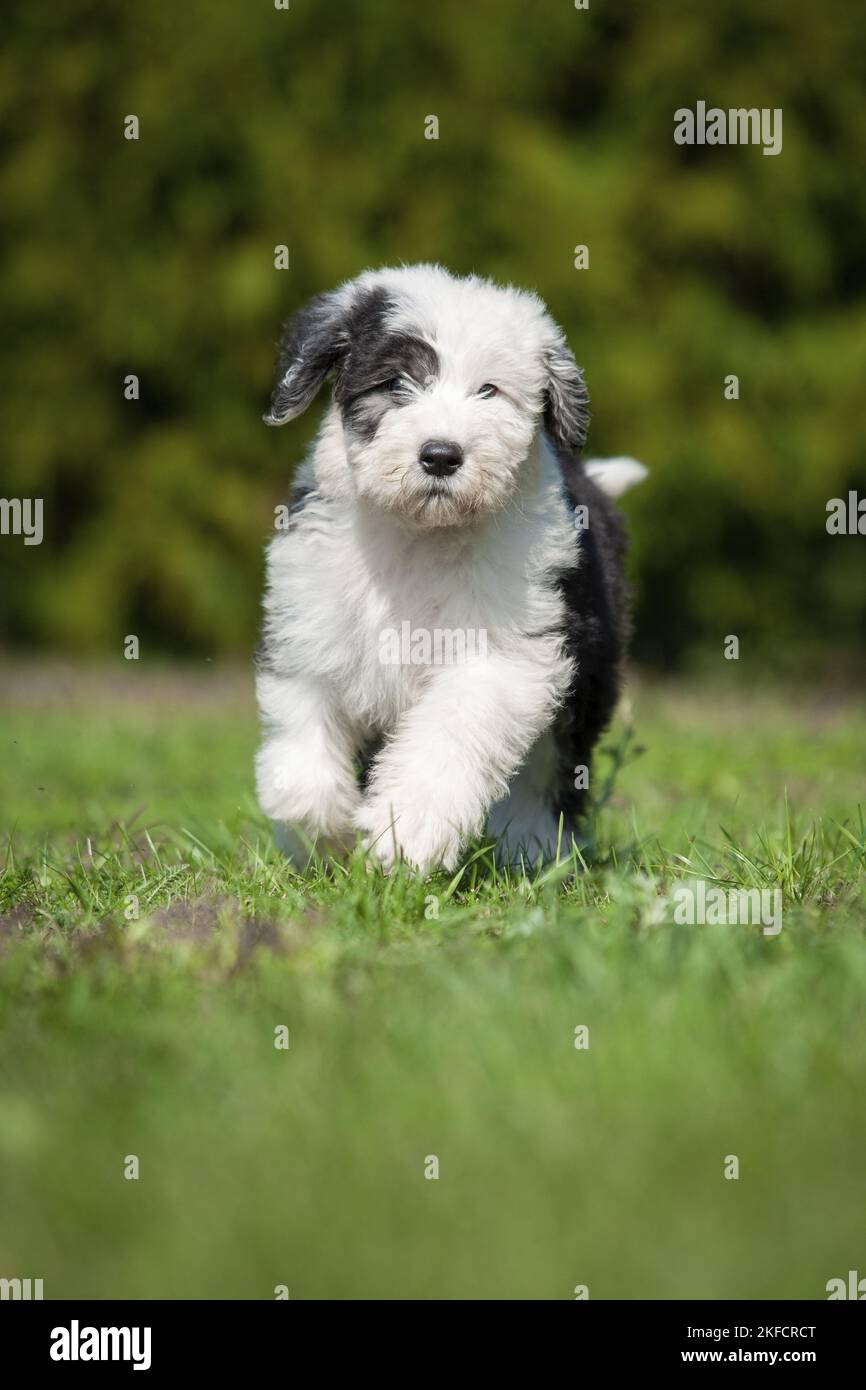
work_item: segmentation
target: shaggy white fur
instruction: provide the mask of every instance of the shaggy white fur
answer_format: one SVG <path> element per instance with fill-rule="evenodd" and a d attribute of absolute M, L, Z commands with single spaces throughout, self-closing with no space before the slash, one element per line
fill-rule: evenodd
<path fill-rule="evenodd" d="M 536 296 L 426 266 L 367 273 L 323 300 L 292 335 L 270 419 L 278 424 L 304 408 L 328 373 L 337 372 L 337 386 L 314 449 L 297 478 L 306 492 L 288 531 L 276 535 L 268 550 L 265 647 L 256 687 L 266 734 L 256 760 L 258 795 L 267 815 L 325 851 L 349 847 L 359 834 L 386 869 L 401 855 L 421 872 L 455 866 L 468 839 L 489 824 L 508 853 L 552 854 L 558 827 L 549 802 L 550 727 L 576 673 L 562 636 L 567 620 L 562 593 L 550 576 L 575 566 L 580 541 L 553 448 L 539 425 L 555 379 L 563 431 L 577 426 L 585 404 L 582 382 L 560 331 Z M 484 641 L 456 644 L 458 659 L 431 661 L 431 643 L 418 642 L 421 660 L 383 660 L 383 633 L 484 635 Z M 619 460 L 588 465 L 597 484 L 615 494 L 636 477 Z M 429 441 L 457 446 L 459 462 L 450 473 L 430 472 L 422 460 Z M 363 789 L 355 759 L 372 743 L 380 746 Z"/>

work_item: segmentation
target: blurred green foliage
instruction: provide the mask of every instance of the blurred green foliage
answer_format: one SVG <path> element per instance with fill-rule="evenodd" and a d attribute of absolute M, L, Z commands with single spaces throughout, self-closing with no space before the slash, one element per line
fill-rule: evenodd
<path fill-rule="evenodd" d="M 262 545 L 291 471 L 316 428 L 313 414 L 276 433 L 262 425 L 279 322 L 308 296 L 372 264 L 430 259 L 538 289 L 567 330 L 593 395 L 592 453 L 631 452 L 650 464 L 652 479 L 630 499 L 639 656 L 668 666 L 703 645 L 717 654 L 732 631 L 766 662 L 857 648 L 866 632 L 866 538 L 825 534 L 826 500 L 866 486 L 861 401 L 866 381 L 866 185 L 862 177 L 864 8 L 840 0 L 593 2 L 586 12 L 566 0 L 379 0 L 273 3 L 71 0 L 40 6 L 7 3 L 0 75 L 3 123 L 0 204 L 5 259 L 0 380 L 5 415 L 2 495 L 45 498 L 45 541 L 39 547 L 0 537 L 3 633 L 9 642 L 120 652 L 124 633 L 139 633 L 143 650 L 244 650 L 256 640 Z M 784 151 L 772 159 L 755 147 L 677 147 L 673 111 L 696 103 L 784 109 Z M 124 400 L 126 374 L 141 377 L 141 400 Z M 726 374 L 740 376 L 740 401 L 724 400 Z M 290 270 L 274 269 L 274 246 L 290 246 Z M 590 246 L 590 269 L 574 269 L 574 246 Z M 424 140 L 424 117 L 438 115 L 440 140 Z M 124 139 L 126 115 L 140 117 L 140 140 Z"/>

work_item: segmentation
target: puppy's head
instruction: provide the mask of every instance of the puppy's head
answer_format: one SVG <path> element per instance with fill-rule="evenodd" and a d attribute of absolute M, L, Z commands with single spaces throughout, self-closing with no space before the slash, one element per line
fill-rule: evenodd
<path fill-rule="evenodd" d="M 537 296 L 473 277 L 457 278 L 435 265 L 369 272 L 331 293 L 316 297 L 287 324 L 281 345 L 276 384 L 267 423 L 282 424 L 304 411 L 327 378 L 334 379 L 330 438 L 339 429 L 349 483 L 355 493 L 421 527 L 459 525 L 504 506 L 519 487 L 537 430 L 543 426 L 559 446 L 574 454 L 583 446 L 588 421 L 586 387 L 563 335 Z"/>

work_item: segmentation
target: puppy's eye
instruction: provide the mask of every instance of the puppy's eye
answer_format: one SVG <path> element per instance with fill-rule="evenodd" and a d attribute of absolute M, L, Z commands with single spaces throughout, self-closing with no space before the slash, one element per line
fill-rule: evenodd
<path fill-rule="evenodd" d="M 486 383 L 481 386 L 476 394 L 480 397 L 487 399 L 494 397 L 498 394 L 498 389 L 493 383 Z"/>
<path fill-rule="evenodd" d="M 408 384 L 406 378 L 399 376 L 395 376 L 389 380 L 384 384 L 387 391 L 392 394 L 396 394 L 406 388 Z"/>

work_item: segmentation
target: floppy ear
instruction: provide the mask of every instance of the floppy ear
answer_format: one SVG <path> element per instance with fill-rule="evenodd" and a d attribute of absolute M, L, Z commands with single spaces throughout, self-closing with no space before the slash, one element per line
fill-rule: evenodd
<path fill-rule="evenodd" d="M 317 295 L 284 326 L 279 348 L 276 382 L 272 394 L 270 412 L 263 417 L 268 425 L 282 425 L 303 412 L 309 405 L 330 372 L 337 367 L 349 346 L 348 313 L 350 296 L 339 290 L 330 293 Z"/>
<path fill-rule="evenodd" d="M 589 423 L 588 394 L 583 375 L 559 330 L 547 357 L 548 379 L 544 425 L 548 433 L 557 445 L 569 452 L 579 454 L 586 440 Z"/>

